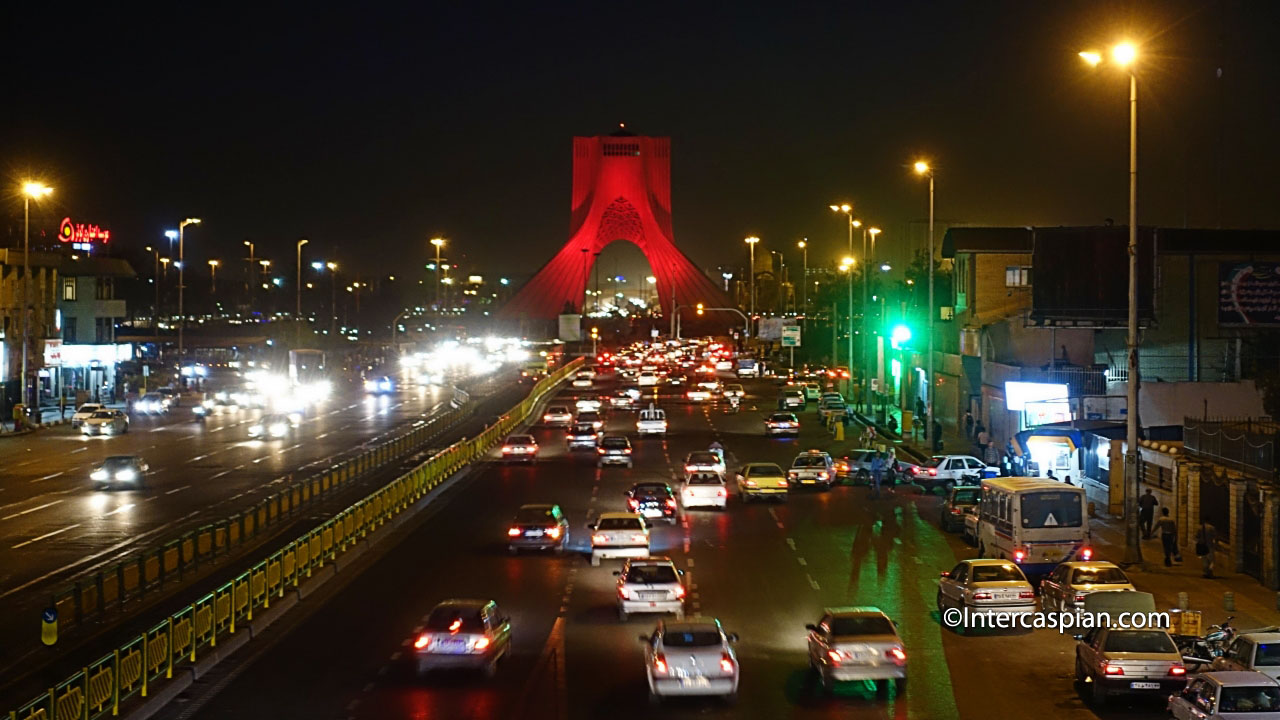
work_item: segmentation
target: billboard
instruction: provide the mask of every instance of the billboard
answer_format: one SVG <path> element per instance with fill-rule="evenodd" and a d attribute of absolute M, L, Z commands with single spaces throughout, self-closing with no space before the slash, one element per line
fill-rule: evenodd
<path fill-rule="evenodd" d="M 1068 385 L 1063 384 L 1005 381 L 1005 402 L 1007 410 L 1016 411 L 1023 411 L 1029 403 L 1042 403 L 1048 401 L 1066 401 L 1069 397 Z"/>
<path fill-rule="evenodd" d="M 781 347 L 801 347 L 801 327 L 798 325 L 783 325 L 781 332 Z"/>
<path fill-rule="evenodd" d="M 1031 322 L 1039 326 L 1066 325 L 1092 327 L 1117 327 L 1127 324 L 1129 279 L 1128 227 L 1118 226 L 1033 228 L 1032 264 L 1035 274 L 1030 280 L 1032 296 Z M 1140 321 L 1145 324 L 1154 318 L 1154 272 L 1156 245 L 1154 228 L 1138 227 L 1138 309 Z"/>
<path fill-rule="evenodd" d="M 562 341 L 567 342 L 576 342 L 582 340 L 581 325 L 581 316 L 577 314 L 562 314 L 558 316 L 558 333 L 557 337 Z"/>
<path fill-rule="evenodd" d="M 757 331 L 758 339 L 765 340 L 781 340 L 783 328 L 786 322 L 784 318 L 771 317 L 758 319 Z"/>
<path fill-rule="evenodd" d="M 1280 326 L 1280 263 L 1262 262 L 1234 263 L 1222 262 L 1219 268 L 1218 323 L 1224 326 L 1244 326 L 1275 327 Z"/>

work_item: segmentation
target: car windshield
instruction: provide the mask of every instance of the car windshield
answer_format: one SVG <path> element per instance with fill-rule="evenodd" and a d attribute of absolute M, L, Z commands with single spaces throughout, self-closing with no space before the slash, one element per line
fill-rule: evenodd
<path fill-rule="evenodd" d="M 629 446 L 629 442 L 626 438 L 618 437 L 605 437 L 602 443 L 603 447 L 611 449 L 623 449 Z"/>
<path fill-rule="evenodd" d="M 92 418 L 99 419 L 108 419 L 114 416 L 110 411 L 98 411 L 93 413 Z"/>
<path fill-rule="evenodd" d="M 594 412 L 583 412 L 578 415 L 578 422 L 593 422 L 599 419 L 599 415 Z"/>
<path fill-rule="evenodd" d="M 778 467 L 773 465 L 759 465 L 750 467 L 749 472 L 750 476 L 754 477 L 767 476 L 782 476 L 783 474 L 782 470 Z"/>
<path fill-rule="evenodd" d="M 1080 493 L 1047 491 L 1026 493 L 1021 496 L 1021 524 L 1023 528 L 1081 527 L 1083 523 L 1082 503 Z"/>
<path fill-rule="evenodd" d="M 704 647 L 717 646 L 721 644 L 721 640 L 719 632 L 712 630 L 678 631 L 668 630 L 663 637 L 663 644 L 668 647 Z"/>
<path fill-rule="evenodd" d="M 795 416 L 790 414 L 774 414 L 770 416 L 770 421 L 777 422 L 795 422 L 796 420 Z"/>
<path fill-rule="evenodd" d="M 1023 575 L 1013 564 L 1001 564 L 997 565 L 976 565 L 971 567 L 971 577 L 973 582 L 1026 581 Z"/>
<path fill-rule="evenodd" d="M 1270 644 L 1259 644 L 1255 658 L 1254 666 L 1267 666 L 1269 667 L 1280 666 L 1280 643 L 1274 643 Z"/>
<path fill-rule="evenodd" d="M 105 459 L 103 463 L 103 468 L 110 470 L 115 470 L 129 468 L 134 465 L 134 458 L 127 456 L 113 456 Z"/>
<path fill-rule="evenodd" d="M 1235 686 L 1222 688 L 1218 709 L 1219 713 L 1260 713 L 1265 712 L 1280 713 L 1280 688 L 1273 686 Z"/>
<path fill-rule="evenodd" d="M 652 484 L 636 485 L 631 491 L 633 496 L 638 498 L 642 497 L 665 496 L 670 494 L 670 490 L 666 485 Z"/>
<path fill-rule="evenodd" d="M 956 489 L 953 494 L 953 504 L 978 504 L 980 497 L 980 489 L 976 488 L 965 488 L 961 489 Z"/>
<path fill-rule="evenodd" d="M 151 401 L 155 401 L 162 400 L 162 396 L 157 393 L 149 393 L 143 396 L 143 400 Z"/>
<path fill-rule="evenodd" d="M 941 463 L 947 459 L 946 457 L 942 456 L 934 456 L 927 461 L 922 467 L 929 468 L 937 468 Z"/>
<path fill-rule="evenodd" d="M 578 423 L 573 428 L 573 432 L 576 434 L 595 434 L 595 428 L 589 423 Z"/>
<path fill-rule="evenodd" d="M 549 409 L 549 414 L 553 414 L 558 415 L 568 414 L 568 409 L 563 406 L 554 406 Z"/>
<path fill-rule="evenodd" d="M 719 475 L 715 473 L 695 473 L 689 477 L 687 483 L 690 485 L 721 485 L 722 481 Z"/>
<path fill-rule="evenodd" d="M 871 615 L 866 616 L 836 617 L 831 621 L 831 634 L 835 636 L 874 635 L 894 635 L 895 631 L 891 622 L 885 616 Z"/>
<path fill-rule="evenodd" d="M 516 524 L 530 524 L 553 523 L 557 522 L 551 508 L 521 508 L 517 513 L 515 520 Z"/>
<path fill-rule="evenodd" d="M 653 584 L 662 583 L 678 583 L 678 577 L 674 568 L 668 565 L 638 565 L 631 567 L 624 580 L 629 583 Z"/>
<path fill-rule="evenodd" d="M 85 404 L 79 408 L 78 412 L 85 413 L 91 413 L 101 409 L 102 405 L 92 404 Z"/>
<path fill-rule="evenodd" d="M 514 435 L 508 437 L 507 444 L 518 445 L 530 445 L 534 444 L 534 439 L 529 435 Z"/>
<path fill-rule="evenodd" d="M 597 525 L 597 530 L 642 530 L 643 526 L 639 518 L 602 518 Z"/>
<path fill-rule="evenodd" d="M 825 457 L 818 455 L 803 455 L 796 458 L 793 463 L 793 467 L 825 467 L 827 462 Z"/>
<path fill-rule="evenodd" d="M 1159 653 L 1178 654 L 1178 650 L 1169 635 L 1163 631 L 1135 630 L 1131 631 L 1113 631 L 1108 634 L 1105 644 L 1104 650 L 1108 652 L 1151 653 Z"/>
<path fill-rule="evenodd" d="M 700 451 L 689 454 L 688 463 L 698 465 L 715 465 L 719 464 L 719 459 L 716 454 L 708 451 Z"/>
<path fill-rule="evenodd" d="M 1117 567 L 1089 567 L 1076 569 L 1072 580 L 1072 584 L 1125 584 L 1129 582 L 1127 576 Z"/>
<path fill-rule="evenodd" d="M 478 608 L 452 606 L 436 607 L 431 613 L 426 623 L 426 629 L 435 632 L 447 632 L 480 633 L 484 630 L 480 612 Z"/>

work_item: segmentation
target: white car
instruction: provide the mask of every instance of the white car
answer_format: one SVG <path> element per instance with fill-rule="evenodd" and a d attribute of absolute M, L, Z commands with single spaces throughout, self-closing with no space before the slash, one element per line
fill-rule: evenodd
<path fill-rule="evenodd" d="M 743 398 L 745 394 L 743 387 L 739 384 L 726 384 L 723 389 L 722 395 L 727 398 L 732 397 Z"/>
<path fill-rule="evenodd" d="M 695 451 L 688 454 L 684 462 L 684 471 L 686 475 L 699 472 L 712 472 L 723 476 L 726 471 L 726 466 L 721 452 L 709 451 Z"/>
<path fill-rule="evenodd" d="M 95 413 L 101 410 L 106 409 L 104 405 L 97 403 L 84 403 L 76 410 L 71 419 L 71 423 L 73 428 L 82 426 L 80 425 Z"/>
<path fill-rule="evenodd" d="M 624 623 L 632 613 L 672 613 L 679 619 L 684 619 L 684 603 L 687 592 L 681 579 L 684 573 L 676 568 L 673 562 L 667 557 L 651 557 L 626 561 L 621 570 L 613 572 L 617 578 L 618 616 Z"/>
<path fill-rule="evenodd" d="M 899 695 L 903 691 L 907 677 L 907 659 L 903 643 L 894 624 L 879 608 L 870 607 L 827 608 L 818 623 L 807 625 L 809 660 L 811 668 L 817 673 L 824 691 L 830 692 L 836 682 L 872 680 L 878 684 L 894 681 Z"/>
<path fill-rule="evenodd" d="M 733 361 L 726 359 L 723 359 L 716 361 L 714 367 L 716 371 L 729 371 L 733 369 Z"/>
<path fill-rule="evenodd" d="M 637 433 L 641 435 L 652 434 L 661 434 L 665 435 L 667 431 L 667 422 L 664 410 L 651 405 L 646 409 L 641 411 L 636 424 Z"/>
<path fill-rule="evenodd" d="M 822 393 L 820 385 L 816 383 L 805 383 L 803 386 L 803 391 L 807 402 L 808 401 L 815 401 L 820 399 Z"/>
<path fill-rule="evenodd" d="M 693 472 L 686 472 L 679 493 L 683 507 L 687 509 L 697 507 L 708 507 L 722 510 L 726 509 L 728 493 L 723 473 L 719 472 L 698 470 Z"/>
<path fill-rule="evenodd" d="M 127 433 L 129 429 L 129 420 L 126 414 L 122 411 L 103 408 L 91 415 L 88 419 L 84 420 L 81 426 L 81 434 L 86 435 L 113 435 Z"/>
<path fill-rule="evenodd" d="M 573 388 L 589 388 L 593 387 L 593 376 L 581 372 L 576 375 L 571 384 Z"/>
<path fill-rule="evenodd" d="M 1263 673 L 1243 671 L 1214 671 L 1190 677 L 1187 685 L 1181 692 L 1169 698 L 1168 709 L 1172 720 L 1252 720 L 1256 718 L 1274 718 L 1280 711 L 1280 683 Z"/>
<path fill-rule="evenodd" d="M 650 701 L 657 704 L 665 696 L 721 696 L 732 701 L 736 698 L 739 680 L 739 665 L 732 646 L 738 639 L 737 634 L 724 632 L 719 621 L 714 620 L 661 622 L 651 635 L 641 635 L 640 639 L 645 645 L 644 654 Z"/>
<path fill-rule="evenodd" d="M 711 391 L 701 387 L 695 387 L 689 389 L 686 393 L 686 398 L 691 402 L 708 402 L 712 397 Z"/>
<path fill-rule="evenodd" d="M 135 412 L 146 414 L 163 414 L 169 411 L 171 400 L 158 392 L 145 394 L 135 402 L 134 407 Z"/>
<path fill-rule="evenodd" d="M 598 396 L 592 395 L 585 395 L 578 398 L 575 402 L 576 409 L 579 413 L 586 412 L 600 412 L 602 403 Z"/>
<path fill-rule="evenodd" d="M 573 415 L 567 406 L 559 405 L 554 406 L 550 406 L 543 417 L 544 424 L 551 427 L 567 427 L 573 424 Z"/>
<path fill-rule="evenodd" d="M 998 475 L 998 471 L 974 457 L 966 455 L 936 455 L 913 472 L 913 481 L 927 493 L 941 487 L 945 493 L 957 485 L 979 485 L 982 478 Z"/>
<path fill-rule="evenodd" d="M 794 487 L 808 485 L 818 487 L 824 490 L 830 490 L 835 480 L 836 472 L 834 462 L 828 453 L 816 449 L 802 453 L 796 457 L 787 473 L 788 482 Z"/>
<path fill-rule="evenodd" d="M 659 379 L 659 377 L 655 371 L 647 370 L 639 373 L 637 380 L 637 384 L 642 387 L 647 387 L 657 386 Z"/>
<path fill-rule="evenodd" d="M 622 558 L 641 558 L 649 556 L 650 542 L 648 525 L 640 514 L 621 512 L 607 512 L 601 514 L 597 522 L 588 524 L 587 528 L 592 531 L 591 540 L 591 566 L 599 566 L 601 559 Z"/>
<path fill-rule="evenodd" d="M 1002 614 L 1030 613 L 1036 611 L 1036 599 L 1034 590 L 1019 567 L 1011 561 L 999 559 L 980 559 L 964 559 L 951 570 L 941 574 L 936 601 L 939 611 L 943 612 L 950 607 Z"/>
<path fill-rule="evenodd" d="M 1063 613 L 1072 612 L 1083 608 L 1087 594 L 1102 591 L 1132 591 L 1137 590 L 1122 570 L 1111 562 L 1099 561 L 1070 561 L 1061 563 L 1040 583 L 1042 605 L 1047 609 L 1051 608 Z"/>

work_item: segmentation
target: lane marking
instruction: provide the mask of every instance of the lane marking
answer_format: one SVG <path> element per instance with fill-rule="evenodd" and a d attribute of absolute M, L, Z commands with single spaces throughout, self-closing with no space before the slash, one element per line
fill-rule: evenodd
<path fill-rule="evenodd" d="M 793 538 L 786 538 L 786 542 L 790 549 L 794 551 L 796 550 L 796 544 Z"/>
<path fill-rule="evenodd" d="M 818 583 L 810 574 L 806 573 L 806 577 L 810 585 L 813 590 L 820 590 L 820 587 Z"/>
<path fill-rule="evenodd" d="M 40 510 L 64 502 L 60 499 L 35 507 L 0 518 L 0 520 L 7 520 Z"/>
<path fill-rule="evenodd" d="M 802 557 L 797 557 L 797 561 L 801 567 L 807 566 L 807 564 L 806 560 Z"/>
<path fill-rule="evenodd" d="M 29 481 L 33 484 L 57 477 L 58 477 L 66 473 L 63 471 L 54 473 Z"/>
<path fill-rule="evenodd" d="M 24 542 L 11 546 L 11 549 L 17 549 L 57 535 L 79 527 L 82 525 L 78 523 L 45 534 Z"/>
<path fill-rule="evenodd" d="M 109 512 L 105 513 L 102 517 L 108 517 L 115 514 L 129 510 L 136 506 L 134 503 L 129 503 Z"/>
<path fill-rule="evenodd" d="M 175 494 L 189 488 L 189 485 L 185 485 L 165 492 L 166 495 L 170 495 Z"/>
<path fill-rule="evenodd" d="M 215 479 L 223 476 L 229 474 L 232 470 L 225 470 L 218 473 L 210 477 L 210 479 Z"/>
<path fill-rule="evenodd" d="M 88 450 L 88 447 L 82 447 L 75 450 L 71 450 L 69 454 L 73 454 L 83 452 Z"/>

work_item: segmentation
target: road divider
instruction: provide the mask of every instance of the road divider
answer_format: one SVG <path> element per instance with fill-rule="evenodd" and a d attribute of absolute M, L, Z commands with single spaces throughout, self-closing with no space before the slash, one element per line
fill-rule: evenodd
<path fill-rule="evenodd" d="M 169 697 L 180 684 L 190 684 L 193 671 L 226 654 L 229 643 L 238 648 L 244 637 L 299 600 L 299 588 L 320 572 L 364 550 L 360 541 L 467 465 L 482 458 L 530 415 L 544 397 L 583 364 L 579 358 L 540 380 L 522 402 L 476 436 L 457 441 L 269 555 L 232 580 L 191 602 L 9 714 L 10 720 L 87 720 L 120 714 L 121 705 L 134 698 Z M 65 608 L 75 614 L 81 607 L 123 602 L 120 594 L 145 592 L 144 588 L 213 556 L 304 504 L 313 497 L 397 458 L 426 441 L 413 435 L 429 426 L 423 425 L 276 493 L 258 506 L 224 523 L 194 531 L 136 560 L 118 564 L 115 574 L 101 573 L 96 584 L 77 584 L 71 597 L 61 596 Z M 465 400 L 455 399 L 451 412 L 460 412 Z"/>

